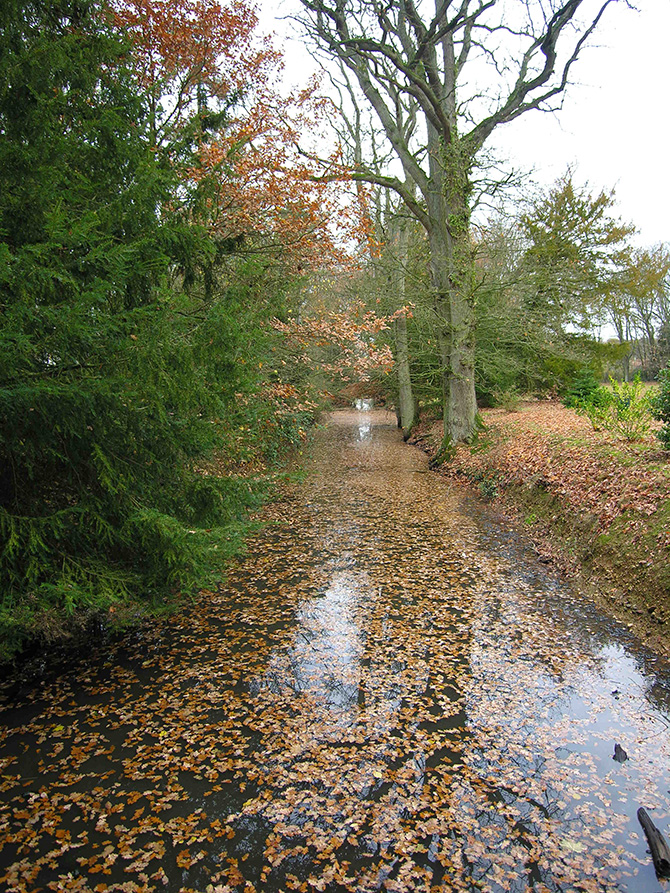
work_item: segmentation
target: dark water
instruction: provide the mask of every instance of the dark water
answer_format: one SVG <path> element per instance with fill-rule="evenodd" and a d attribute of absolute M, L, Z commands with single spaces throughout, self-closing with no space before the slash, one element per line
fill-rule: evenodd
<path fill-rule="evenodd" d="M 378 412 L 336 414 L 317 436 L 309 477 L 295 496 L 272 507 L 273 522 L 258 535 L 225 584 L 199 598 L 185 614 L 149 635 L 131 635 L 102 654 L 73 663 L 57 678 L 25 691 L 5 706 L 0 754 L 0 884 L 9 891 L 196 891 L 202 893 L 309 891 L 659 891 L 666 885 L 656 879 L 635 810 L 642 804 L 665 833 L 670 821 L 670 677 L 667 666 L 620 626 L 600 616 L 581 594 L 555 579 L 490 515 L 426 468 L 425 457 L 402 443 L 393 418 Z M 626 762 L 613 760 L 615 743 L 627 752 Z"/>

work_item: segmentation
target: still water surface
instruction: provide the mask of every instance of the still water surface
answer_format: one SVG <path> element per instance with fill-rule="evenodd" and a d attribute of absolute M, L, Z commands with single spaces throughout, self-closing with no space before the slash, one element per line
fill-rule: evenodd
<path fill-rule="evenodd" d="M 148 635 L 130 635 L 94 659 L 80 659 L 51 681 L 20 693 L 3 707 L 0 752 L 0 886 L 11 891 L 258 891 L 594 891 L 653 893 L 666 887 L 655 876 L 635 811 L 643 804 L 664 832 L 670 821 L 670 675 L 668 666 L 617 624 L 599 615 L 587 598 L 554 577 L 487 511 L 427 468 L 425 456 L 403 443 L 392 416 L 378 411 L 334 413 L 316 437 L 307 478 L 294 495 L 270 508 L 270 520 L 218 590 L 205 594 L 183 615 Z M 616 743 L 629 759 L 613 760 Z"/>

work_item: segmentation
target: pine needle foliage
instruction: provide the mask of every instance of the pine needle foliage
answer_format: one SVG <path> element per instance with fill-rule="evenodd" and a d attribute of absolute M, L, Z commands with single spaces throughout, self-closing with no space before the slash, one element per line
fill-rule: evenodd
<path fill-rule="evenodd" d="M 658 375 L 660 386 L 652 405 L 652 410 L 655 418 L 663 423 L 661 428 L 657 435 L 662 445 L 665 450 L 670 450 L 670 364 L 664 369 Z"/>
<path fill-rule="evenodd" d="M 255 497 L 248 482 L 198 474 L 196 465 L 219 445 L 230 395 L 238 389 L 235 360 L 243 335 L 231 330 L 231 314 L 226 305 L 174 287 L 178 260 L 188 257 L 194 267 L 211 252 L 206 236 L 183 215 L 166 211 L 175 192 L 173 173 L 151 146 L 145 110 L 130 77 L 132 51 L 110 27 L 100 6 L 87 0 L 57 0 L 53 3 L 9 1 L 4 12 L 0 43 L 0 657 L 9 657 L 26 637 L 111 608 L 160 603 L 180 587 L 192 585 L 234 538 L 235 526 Z"/>

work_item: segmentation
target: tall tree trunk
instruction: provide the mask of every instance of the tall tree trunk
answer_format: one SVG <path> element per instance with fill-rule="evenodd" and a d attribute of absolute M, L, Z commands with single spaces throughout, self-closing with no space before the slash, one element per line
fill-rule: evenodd
<path fill-rule="evenodd" d="M 629 343 L 630 335 L 628 327 L 628 322 L 624 323 L 624 318 L 621 316 L 610 314 L 618 339 L 620 344 Z M 621 360 L 622 364 L 622 375 L 625 382 L 629 382 L 630 372 L 630 358 L 633 352 L 629 351 Z"/>
<path fill-rule="evenodd" d="M 454 266 L 457 259 L 436 233 L 431 233 L 431 269 L 435 298 L 435 308 L 439 323 L 438 335 L 442 365 L 444 412 L 443 418 L 445 442 L 458 442 L 469 441 L 474 433 L 477 412 L 474 373 L 475 359 L 473 299 L 466 284 L 469 277 L 465 277 L 465 270 L 456 278 Z"/>
<path fill-rule="evenodd" d="M 474 372 L 475 362 L 475 321 L 472 283 L 473 264 L 469 235 L 469 175 L 470 159 L 456 137 L 449 146 L 444 148 L 436 131 L 429 127 L 429 142 L 431 146 L 430 173 L 430 189 L 427 195 L 431 273 L 435 307 L 439 327 L 438 336 L 441 357 L 444 409 L 444 445 L 471 440 L 474 433 L 477 413 Z"/>
<path fill-rule="evenodd" d="M 396 346 L 396 363 L 398 383 L 400 422 L 405 440 L 409 437 L 415 421 L 416 406 L 413 393 L 410 374 L 409 352 L 406 316 L 404 312 L 396 318 L 395 326 Z"/>
<path fill-rule="evenodd" d="M 398 384 L 400 422 L 405 440 L 409 437 L 415 421 L 416 407 L 412 386 L 410 372 L 409 349 L 406 314 L 404 312 L 397 317 L 395 325 L 396 355 L 396 365 Z M 404 306 L 406 302 L 406 284 L 409 234 L 407 218 L 401 218 L 397 225 L 397 248 L 395 262 L 395 287 L 397 302 L 400 307 Z"/>

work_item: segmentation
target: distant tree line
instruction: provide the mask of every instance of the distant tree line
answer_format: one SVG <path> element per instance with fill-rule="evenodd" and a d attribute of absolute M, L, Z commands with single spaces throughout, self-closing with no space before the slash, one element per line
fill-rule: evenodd
<path fill-rule="evenodd" d="M 474 263 L 472 286 L 475 321 L 475 387 L 479 406 L 507 403 L 523 394 L 560 395 L 569 391 L 574 381 L 585 374 L 605 381 L 608 373 L 627 381 L 637 374 L 653 381 L 669 359 L 670 250 L 664 244 L 645 249 L 634 246 L 635 227 L 618 219 L 614 193 L 592 193 L 588 186 L 578 186 L 569 171 L 552 186 L 506 206 L 472 229 L 471 247 Z M 396 361 L 394 400 L 410 407 L 403 415 L 406 434 L 417 416 L 416 408 L 440 408 L 440 370 L 435 351 L 438 327 L 430 294 L 428 244 L 419 226 L 382 189 L 374 201 L 378 250 L 361 276 L 358 287 L 390 314 L 402 300 L 412 310 L 395 323 L 390 341 Z"/>
<path fill-rule="evenodd" d="M 570 171 L 547 190 L 520 207 L 516 215 L 497 216 L 481 229 L 478 245 L 481 282 L 480 334 L 491 333 L 479 344 L 483 360 L 492 354 L 494 334 L 499 344 L 514 333 L 518 343 L 526 343 L 530 349 L 528 370 L 519 382 L 510 377 L 509 386 L 531 390 L 544 387 L 564 391 L 583 367 L 590 367 L 599 378 L 606 372 L 627 380 L 638 371 L 646 379 L 653 379 L 668 360 L 668 299 L 670 295 L 670 250 L 664 244 L 642 249 L 634 245 L 635 226 L 621 221 L 616 215 L 615 195 L 607 192 L 591 193 L 587 186 L 576 186 Z M 493 391 L 500 384 L 492 374 Z M 506 366 L 511 373 L 516 364 Z M 498 314 L 500 326 L 494 324 Z"/>

